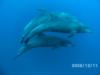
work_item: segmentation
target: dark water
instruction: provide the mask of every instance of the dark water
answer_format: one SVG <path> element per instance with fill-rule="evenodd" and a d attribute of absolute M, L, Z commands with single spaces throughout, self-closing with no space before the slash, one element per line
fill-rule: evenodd
<path fill-rule="evenodd" d="M 1 75 L 100 75 L 100 69 L 99 67 L 97 68 L 85 69 L 87 68 L 79 69 L 76 68 L 74 69 L 70 66 L 75 63 L 88 64 L 98 64 L 99 66 L 100 61 L 100 1 L 98 0 L 0 0 L 0 65 L 2 66 L 0 72 L 1 70 L 4 74 Z M 68 12 L 75 16 L 81 21 L 90 27 L 92 33 L 89 33 L 80 35 L 76 35 L 76 36 L 72 38 L 72 40 L 75 45 L 74 47 L 66 48 L 68 47 L 60 48 L 56 49 L 56 51 L 54 51 L 48 48 L 37 48 L 32 50 L 21 57 L 16 61 L 13 61 L 12 59 L 16 54 L 20 46 L 19 41 L 20 37 L 22 34 L 23 29 L 26 24 L 34 17 L 37 12 L 35 10 L 39 8 L 43 8 L 47 9 L 51 11 L 56 11 L 60 12 L 65 11 L 63 12 Z"/>

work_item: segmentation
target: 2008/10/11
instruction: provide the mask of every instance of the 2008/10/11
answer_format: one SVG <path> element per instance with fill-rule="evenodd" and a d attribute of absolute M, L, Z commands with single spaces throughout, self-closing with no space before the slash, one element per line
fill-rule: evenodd
<path fill-rule="evenodd" d="M 72 64 L 72 68 L 98 68 L 98 64 Z"/>

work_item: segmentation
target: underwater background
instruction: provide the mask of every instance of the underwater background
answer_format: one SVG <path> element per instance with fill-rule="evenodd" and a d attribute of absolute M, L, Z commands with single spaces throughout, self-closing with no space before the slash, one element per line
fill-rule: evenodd
<path fill-rule="evenodd" d="M 79 68 L 72 68 L 71 64 L 98 64 L 99 66 L 100 60 L 100 0 L 0 0 L 0 70 L 2 73 L 1 75 L 100 75 L 100 69 L 98 65 L 98 68 L 92 68 L 88 69 L 84 68 L 83 69 Z M 35 16 L 36 16 L 36 10 L 42 8 L 44 8 L 50 11 L 61 12 L 67 12 L 73 15 L 78 19 L 85 24 L 90 28 L 92 32 L 91 33 L 81 34 L 76 35 L 71 39 L 72 41 L 75 45 L 74 47 L 65 47 L 57 48 L 55 51 L 50 48 L 34 48 L 30 51 L 26 53 L 17 60 L 15 61 L 14 62 L 13 57 L 17 55 L 18 50 L 20 47 L 21 46 L 19 40 L 22 34 L 23 29 L 28 22 Z M 61 37 L 63 36 L 61 35 L 66 36 L 62 34 L 58 36 L 62 36 Z"/>

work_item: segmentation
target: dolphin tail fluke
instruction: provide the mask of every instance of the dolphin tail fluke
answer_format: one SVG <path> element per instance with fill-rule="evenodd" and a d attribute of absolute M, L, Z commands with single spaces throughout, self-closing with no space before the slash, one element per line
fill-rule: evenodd
<path fill-rule="evenodd" d="M 27 50 L 27 48 L 26 47 L 22 47 L 18 50 L 21 52 L 17 53 L 17 55 L 12 59 L 16 60 L 17 59 L 24 54 Z"/>

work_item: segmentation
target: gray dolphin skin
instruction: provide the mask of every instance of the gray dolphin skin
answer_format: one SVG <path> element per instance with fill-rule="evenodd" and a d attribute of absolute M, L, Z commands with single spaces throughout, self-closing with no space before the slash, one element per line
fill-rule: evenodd
<path fill-rule="evenodd" d="M 68 40 L 61 39 L 60 37 L 59 37 L 48 35 L 41 33 L 42 34 L 36 35 L 29 40 L 26 44 L 22 43 L 22 47 L 20 48 L 18 54 L 17 52 L 17 56 L 13 59 L 17 59 L 17 58 L 25 53 L 33 48 L 44 47 L 51 47 L 49 48 L 55 49 L 61 47 L 71 47 L 72 45 L 72 43 Z"/>
<path fill-rule="evenodd" d="M 46 12 L 46 15 L 45 15 L 38 17 L 39 18 L 35 20 L 31 20 L 33 21 L 31 22 L 25 27 L 25 32 L 27 29 L 27 31 L 22 37 L 22 41 L 26 42 L 24 43 L 28 42 L 29 39 L 38 34 L 44 32 L 50 31 L 51 32 L 56 32 L 67 33 L 70 35 L 68 36 L 69 38 L 73 36 L 77 33 L 85 33 L 90 32 L 89 28 L 83 24 L 75 18 L 67 13 L 63 12 L 59 13 Z M 45 14 L 45 12 L 43 13 Z"/>

